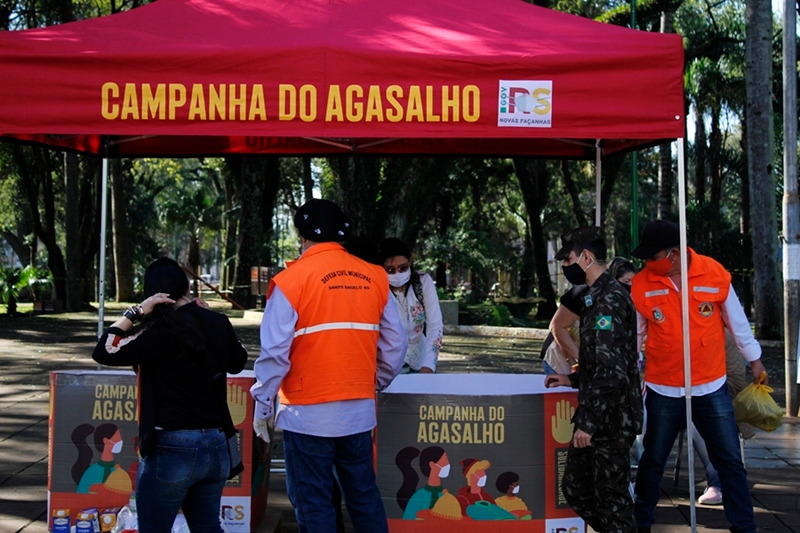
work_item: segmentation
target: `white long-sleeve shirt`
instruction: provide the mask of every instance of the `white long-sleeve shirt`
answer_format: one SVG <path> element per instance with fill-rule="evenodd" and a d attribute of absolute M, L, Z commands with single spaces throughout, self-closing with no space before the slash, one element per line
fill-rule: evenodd
<path fill-rule="evenodd" d="M 260 329 L 261 343 L 261 353 L 254 365 L 256 382 L 251 388 L 251 394 L 256 401 L 255 416 L 259 418 L 267 418 L 273 414 L 273 401 L 284 378 L 289 371 L 291 363 L 289 356 L 291 345 L 294 338 L 298 314 L 276 284 L 267 302 Z M 326 437 L 344 436 L 371 430 L 376 426 L 376 410 L 374 398 L 347 400 L 307 405 L 278 405 L 275 427 L 303 434 Z M 391 296 L 381 315 L 377 354 L 377 386 L 379 390 L 385 388 L 401 370 L 406 349 L 405 334 Z"/>

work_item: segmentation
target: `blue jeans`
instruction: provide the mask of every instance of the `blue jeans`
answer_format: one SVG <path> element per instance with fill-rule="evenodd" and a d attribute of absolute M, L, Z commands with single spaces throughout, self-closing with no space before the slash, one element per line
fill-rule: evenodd
<path fill-rule="evenodd" d="M 377 486 L 372 459 L 373 442 L 370 431 L 342 437 L 319 437 L 283 430 L 283 441 L 287 480 L 287 494 L 294 507 L 300 533 L 336 533 L 336 514 L 331 498 L 334 482 L 334 466 L 341 487 L 347 509 L 355 531 L 362 533 L 388 533 L 388 527 L 384 506 Z"/>
<path fill-rule="evenodd" d="M 692 416 L 694 424 L 706 443 L 711 461 L 718 471 L 723 493 L 723 505 L 726 517 L 734 533 L 756 533 L 751 496 L 745 470 L 739 453 L 738 430 L 727 385 L 723 385 L 720 389 L 708 395 L 692 397 Z M 635 516 L 639 527 L 650 527 L 654 521 L 654 511 L 660 496 L 660 489 L 666 461 L 679 431 L 686 428 L 686 406 L 684 397 L 674 398 L 661 395 L 648 388 L 646 396 L 647 426 L 644 438 L 644 450 L 637 470 Z"/>
<path fill-rule="evenodd" d="M 220 520 L 221 495 L 230 467 L 225 434 L 220 429 L 202 429 L 198 430 L 158 430 L 156 451 L 151 455 L 140 460 L 136 489 L 139 533 L 170 533 L 177 511 L 182 507 L 184 515 L 192 533 L 221 533 Z"/>

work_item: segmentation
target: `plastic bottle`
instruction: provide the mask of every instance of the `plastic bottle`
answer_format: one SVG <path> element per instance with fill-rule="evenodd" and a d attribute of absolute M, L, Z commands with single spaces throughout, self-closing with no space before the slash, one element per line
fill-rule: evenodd
<path fill-rule="evenodd" d="M 136 507 L 135 493 L 132 493 L 128 504 L 121 508 L 118 514 L 116 523 L 111 533 L 138 533 L 138 517 Z"/>

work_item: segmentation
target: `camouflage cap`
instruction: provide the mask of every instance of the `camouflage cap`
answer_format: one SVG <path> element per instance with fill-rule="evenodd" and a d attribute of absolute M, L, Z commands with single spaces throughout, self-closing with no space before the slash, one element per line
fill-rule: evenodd
<path fill-rule="evenodd" d="M 576 243 L 587 243 L 595 241 L 599 241 L 604 242 L 602 228 L 597 226 L 591 226 L 593 227 L 577 228 L 572 230 L 562 235 L 561 238 L 562 246 L 555 255 L 555 259 L 559 261 L 565 260 Z"/>

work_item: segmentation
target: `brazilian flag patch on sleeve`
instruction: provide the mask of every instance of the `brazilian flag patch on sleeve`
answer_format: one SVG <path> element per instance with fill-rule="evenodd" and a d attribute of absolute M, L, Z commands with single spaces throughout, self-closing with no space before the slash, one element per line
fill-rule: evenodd
<path fill-rule="evenodd" d="M 598 315 L 595 321 L 595 325 L 594 329 L 599 330 L 612 330 L 612 320 L 611 316 L 603 315 Z"/>

